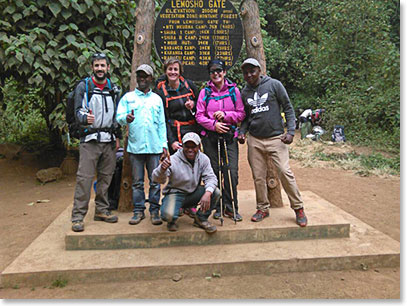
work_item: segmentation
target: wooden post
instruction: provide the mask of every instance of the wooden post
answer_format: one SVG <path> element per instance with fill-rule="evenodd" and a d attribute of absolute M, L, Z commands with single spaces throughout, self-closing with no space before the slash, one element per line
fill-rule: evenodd
<path fill-rule="evenodd" d="M 261 66 L 261 70 L 262 74 L 266 75 L 266 63 L 261 32 L 259 10 L 257 1 L 253 0 L 243 0 L 240 5 L 240 13 L 242 17 L 247 56 L 257 59 Z M 283 205 L 281 193 L 281 186 L 277 170 L 269 155 L 267 166 L 267 179 L 268 197 L 271 207 L 282 207 Z"/>
<path fill-rule="evenodd" d="M 130 91 L 132 91 L 137 87 L 136 72 L 137 67 L 142 64 L 150 64 L 150 59 L 151 53 L 154 22 L 155 1 L 147 0 L 139 0 L 137 3 L 137 8 L 135 13 L 136 21 L 134 39 L 134 45 L 132 61 L 130 87 Z M 128 128 L 127 131 L 124 143 L 124 150 L 122 174 L 120 193 L 120 197 L 118 207 L 118 211 L 125 212 L 133 211 L 132 188 L 132 177 L 131 164 L 129 159 L 129 155 L 126 150 L 128 142 Z"/>

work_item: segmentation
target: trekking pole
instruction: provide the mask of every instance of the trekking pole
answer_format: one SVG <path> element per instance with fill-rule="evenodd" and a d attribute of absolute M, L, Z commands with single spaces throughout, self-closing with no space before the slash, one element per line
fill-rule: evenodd
<path fill-rule="evenodd" d="M 223 226 L 224 219 L 223 218 L 223 208 L 222 189 L 222 163 L 220 147 L 220 137 L 218 137 L 218 168 L 219 176 L 218 174 L 219 180 L 220 198 L 220 216 L 221 226 Z"/>
<path fill-rule="evenodd" d="M 234 221 L 236 225 L 236 211 L 235 206 L 234 191 L 232 185 L 231 175 L 231 171 L 228 158 L 228 153 L 227 148 L 226 141 L 224 138 L 223 141 L 225 156 L 226 166 L 228 170 L 229 183 L 231 196 L 233 211 Z"/>

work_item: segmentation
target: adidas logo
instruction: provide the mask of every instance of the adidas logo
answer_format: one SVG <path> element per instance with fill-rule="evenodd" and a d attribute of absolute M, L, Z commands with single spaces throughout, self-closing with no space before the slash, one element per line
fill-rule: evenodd
<path fill-rule="evenodd" d="M 265 106 L 257 107 L 253 109 L 252 108 L 251 114 L 255 114 L 256 113 L 269 111 L 269 106 L 267 105 Z"/>

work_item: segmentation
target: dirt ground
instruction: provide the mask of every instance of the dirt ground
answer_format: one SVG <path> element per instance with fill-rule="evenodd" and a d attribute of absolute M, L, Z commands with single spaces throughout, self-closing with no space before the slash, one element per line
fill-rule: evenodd
<path fill-rule="evenodd" d="M 99 299 L 104 298 L 127 299 L 296 299 L 400 299 L 400 268 L 381 268 L 379 269 L 313 272 L 301 273 L 279 273 L 272 275 L 244 275 L 237 277 L 222 276 L 209 281 L 204 278 L 196 278 L 175 282 L 171 280 L 141 281 L 137 282 L 70 285 L 60 288 L 0 288 L 0 299 L 27 299 L 82 298 Z M 35 178 L 35 173 L 40 169 L 38 163 L 23 156 L 18 160 L 0 159 L 0 202 L 2 213 L 0 217 L 0 272 L 6 268 L 66 207 L 72 205 L 75 176 L 67 176 L 58 181 L 40 185 Z M 296 177 L 300 190 L 309 190 L 400 242 L 400 177 L 379 177 L 375 176 L 361 177 L 345 170 L 324 168 L 302 168 L 299 162 L 292 160 L 291 165 Z M 246 158 L 246 148 L 241 146 L 239 177 L 239 189 L 254 189 L 251 174 Z M 49 202 L 27 205 L 38 200 L 49 200 Z"/>

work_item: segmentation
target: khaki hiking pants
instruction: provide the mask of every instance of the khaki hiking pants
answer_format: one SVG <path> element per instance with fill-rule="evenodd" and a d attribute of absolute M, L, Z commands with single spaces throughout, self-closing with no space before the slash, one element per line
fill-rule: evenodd
<path fill-rule="evenodd" d="M 108 189 L 116 166 L 115 147 L 115 142 L 103 143 L 99 143 L 92 141 L 90 142 L 80 144 L 80 157 L 77 175 L 72 214 L 71 221 L 82 221 L 87 213 L 88 209 L 88 205 L 90 200 L 92 184 L 96 173 L 97 175 L 96 191 L 95 200 L 95 211 L 101 213 L 107 213 L 109 205 L 108 198 Z"/>
<path fill-rule="evenodd" d="M 278 171 L 279 178 L 285 191 L 288 196 L 290 203 L 291 209 L 298 209 L 303 207 L 303 203 L 294 175 L 289 166 L 289 158 L 288 145 L 284 144 L 280 139 L 280 136 L 276 136 L 262 139 L 249 135 L 247 143 L 248 147 L 248 160 L 251 168 L 255 186 L 257 207 L 258 210 L 266 211 L 271 207 L 268 198 L 266 176 L 267 178 L 267 160 L 271 158 Z"/>

